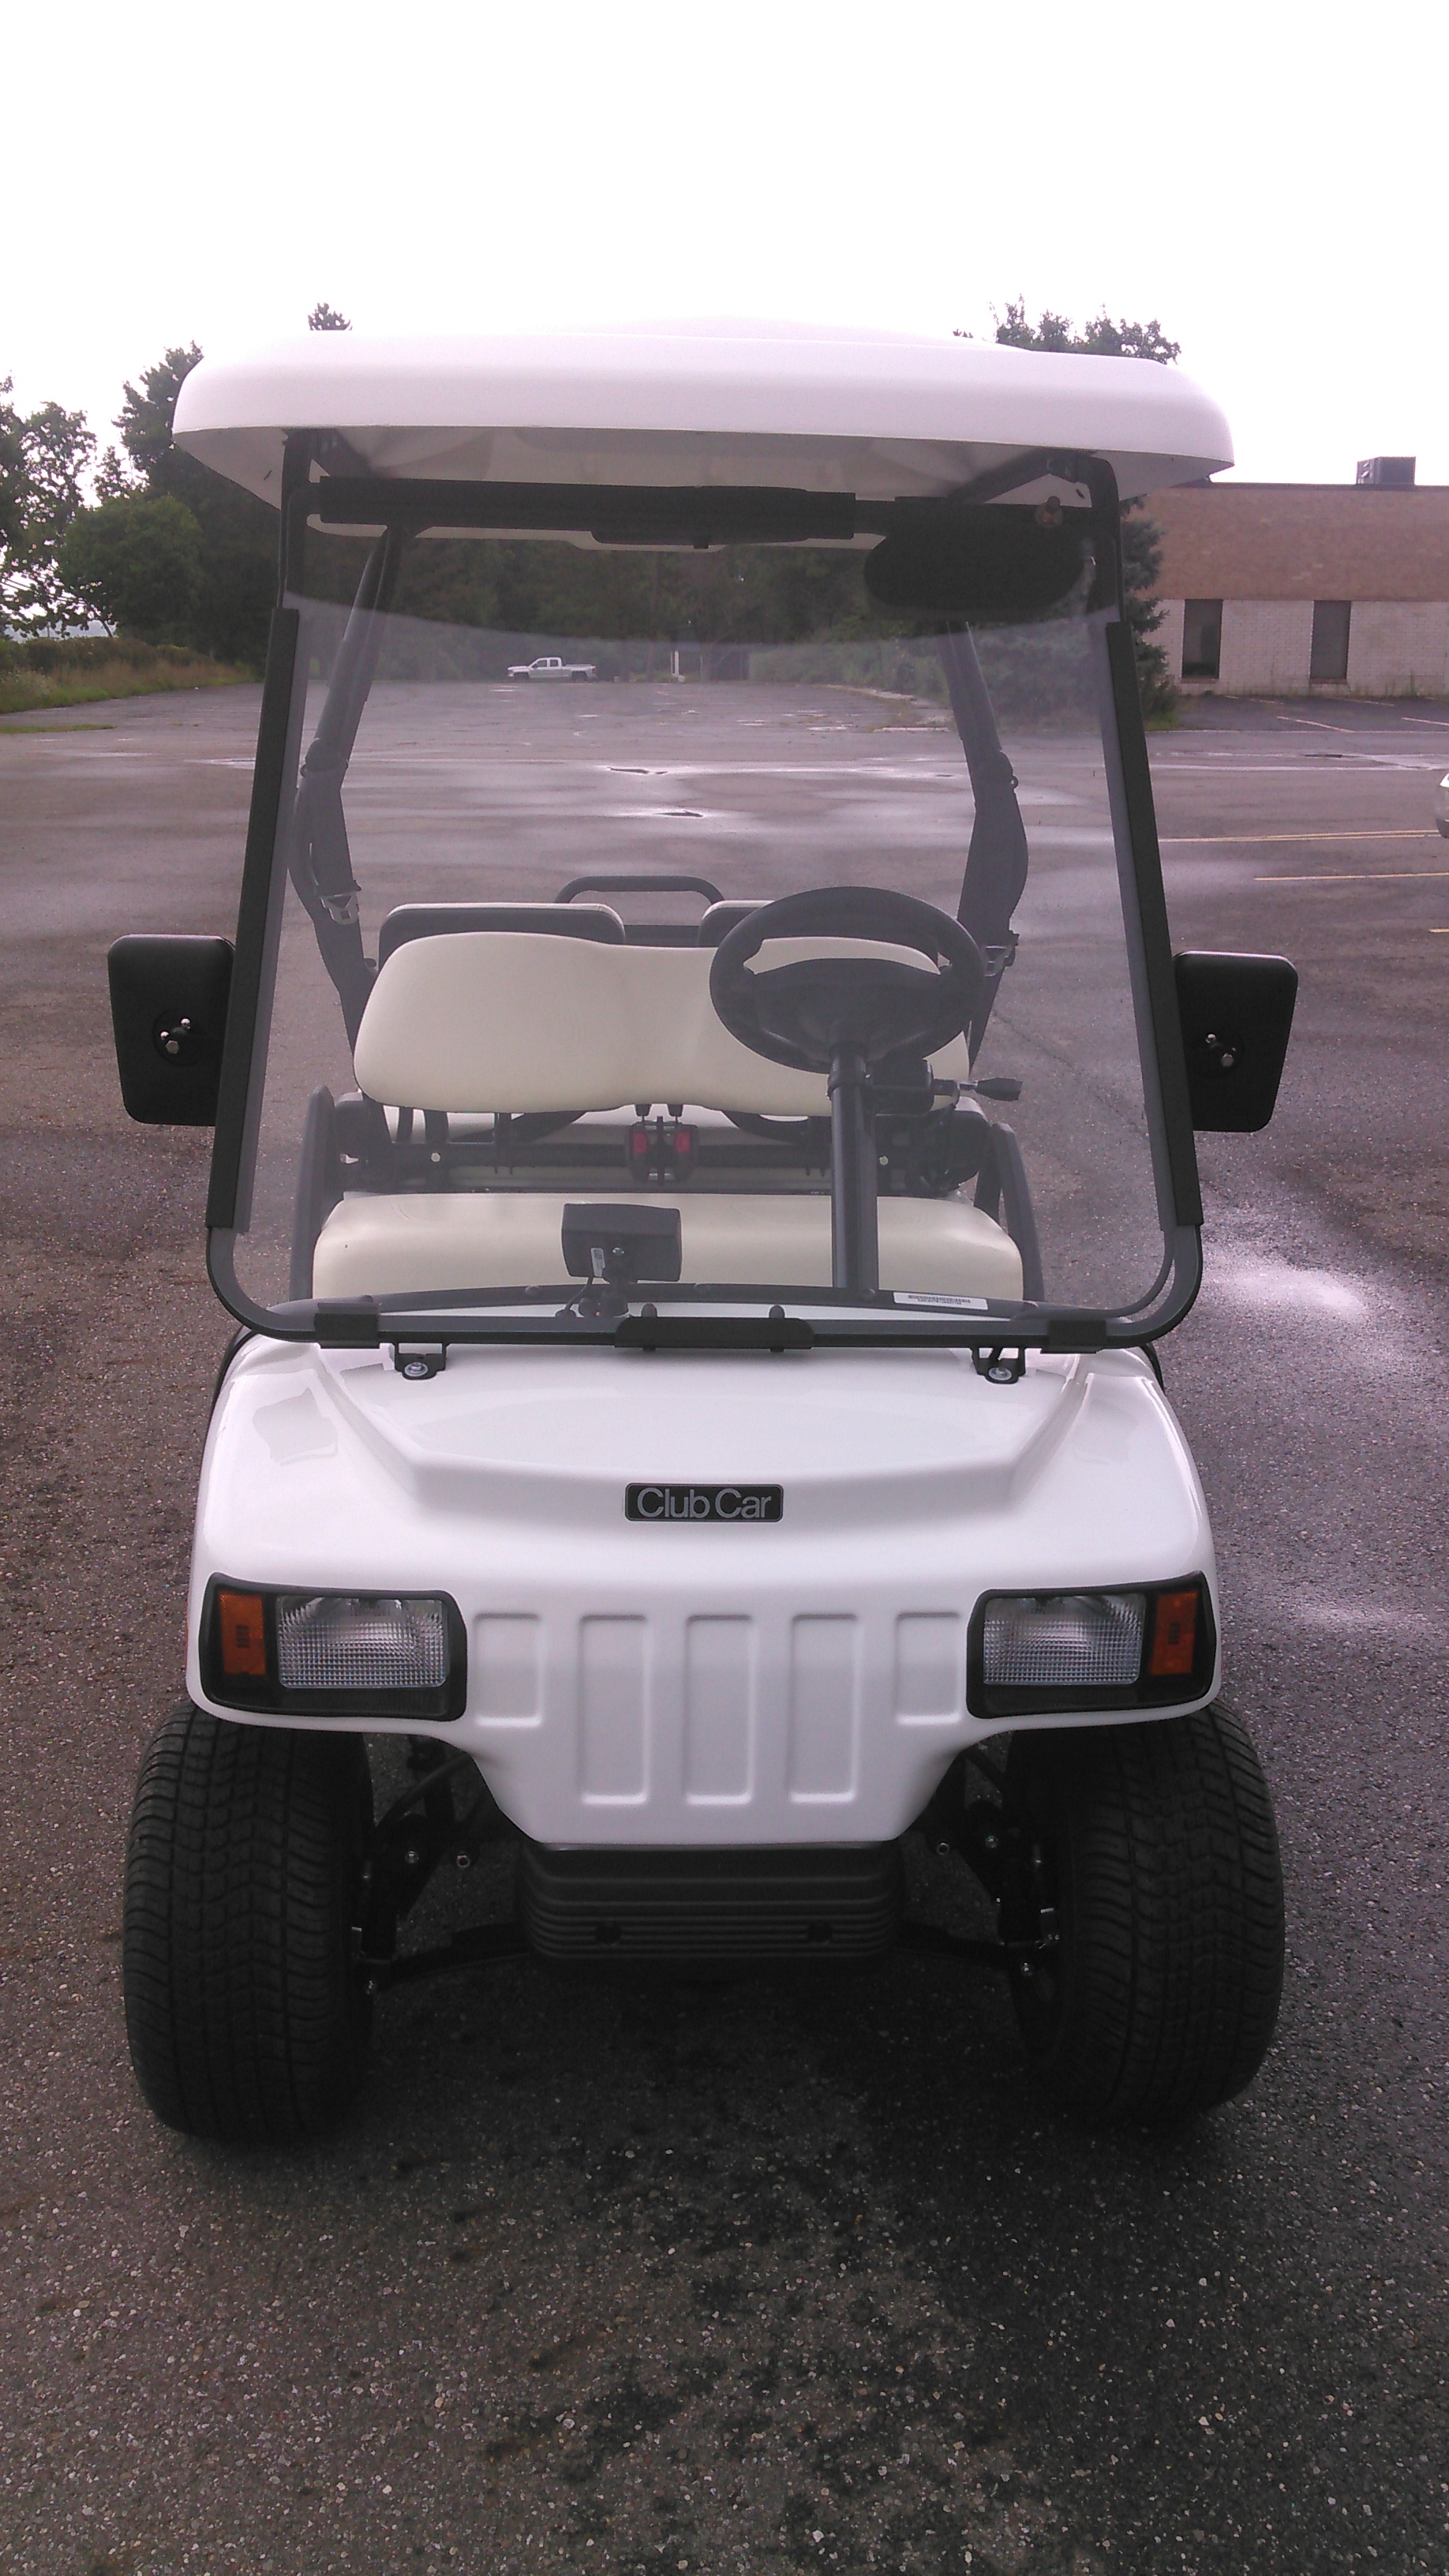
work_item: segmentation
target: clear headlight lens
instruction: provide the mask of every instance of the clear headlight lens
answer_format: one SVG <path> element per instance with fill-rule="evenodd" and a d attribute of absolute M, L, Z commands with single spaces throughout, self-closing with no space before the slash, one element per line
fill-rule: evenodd
<path fill-rule="evenodd" d="M 282 1690 L 321 1692 L 440 1690 L 448 1675 L 448 1645 L 443 1605 L 438 1598 L 283 1594 L 276 1604 L 277 1678 Z"/>
<path fill-rule="evenodd" d="M 1076 1690 L 1135 1686 L 1141 1669 L 1146 1605 L 1143 1592 L 996 1598 L 988 1607 L 982 1631 L 982 1678 L 987 1687 L 1037 1689 L 1061 1695 Z"/>

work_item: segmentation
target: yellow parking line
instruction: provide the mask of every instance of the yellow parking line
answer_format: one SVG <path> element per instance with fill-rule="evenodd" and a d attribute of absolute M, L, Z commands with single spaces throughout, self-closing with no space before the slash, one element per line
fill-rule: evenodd
<path fill-rule="evenodd" d="M 1298 873 L 1255 876 L 1254 883 L 1325 883 L 1438 881 L 1449 877 L 1449 869 L 1438 870 L 1346 872 L 1340 873 Z"/>
<path fill-rule="evenodd" d="M 1185 836 L 1159 835 L 1162 846 L 1257 846 L 1275 843 L 1316 844 L 1341 841 L 1355 842 L 1433 838 L 1426 826 L 1411 829 L 1333 830 L 1247 834 L 1220 834 Z"/>

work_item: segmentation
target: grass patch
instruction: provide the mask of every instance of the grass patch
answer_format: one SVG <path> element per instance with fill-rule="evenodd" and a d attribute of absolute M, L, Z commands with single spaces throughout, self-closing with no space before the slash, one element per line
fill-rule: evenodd
<path fill-rule="evenodd" d="M 233 684 L 255 677 L 247 670 L 223 664 L 178 646 L 146 644 L 121 637 L 54 640 L 0 641 L 0 715 L 91 704 L 131 696 Z"/>

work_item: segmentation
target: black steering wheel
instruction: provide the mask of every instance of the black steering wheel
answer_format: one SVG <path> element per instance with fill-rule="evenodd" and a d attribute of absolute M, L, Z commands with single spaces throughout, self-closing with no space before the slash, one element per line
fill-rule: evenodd
<path fill-rule="evenodd" d="M 891 890 L 838 885 L 787 896 L 755 910 L 728 932 L 713 955 L 710 977 L 711 1001 L 726 1029 L 754 1053 L 799 1070 L 830 1074 L 844 1050 L 867 1072 L 897 1054 L 927 1055 L 969 1027 L 984 994 L 985 968 L 977 943 L 960 924 L 931 903 Z M 922 953 L 922 966 L 872 957 L 815 957 L 751 973 L 748 962 L 769 939 L 837 937 L 912 948 Z"/>

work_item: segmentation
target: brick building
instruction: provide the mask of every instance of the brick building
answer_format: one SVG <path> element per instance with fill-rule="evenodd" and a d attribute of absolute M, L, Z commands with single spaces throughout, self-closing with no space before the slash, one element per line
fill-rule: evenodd
<path fill-rule="evenodd" d="M 1146 506 L 1164 538 L 1159 592 L 1167 613 L 1157 636 L 1185 689 L 1213 688 L 1227 694 L 1449 695 L 1449 486 L 1414 486 L 1412 459 L 1371 460 L 1355 485 L 1225 483 L 1180 487 L 1153 495 Z"/>

